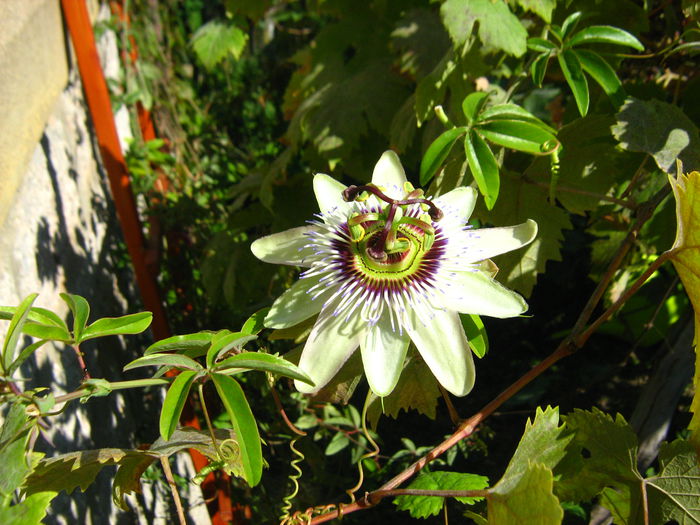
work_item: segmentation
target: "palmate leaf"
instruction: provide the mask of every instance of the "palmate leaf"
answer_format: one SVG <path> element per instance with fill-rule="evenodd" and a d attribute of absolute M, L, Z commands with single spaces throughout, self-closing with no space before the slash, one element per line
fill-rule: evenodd
<path fill-rule="evenodd" d="M 695 393 L 690 409 L 694 413 L 688 428 L 692 431 L 691 441 L 700 454 L 700 354 L 698 343 L 700 339 L 700 173 L 695 171 L 687 175 L 679 174 L 677 178 L 669 177 L 676 202 L 677 231 L 675 240 L 671 250 L 673 263 L 692 303 L 695 317 L 695 340 L 696 362 L 693 383 L 695 387 Z"/>
<path fill-rule="evenodd" d="M 409 484 L 407 488 L 427 490 L 482 490 L 488 486 L 488 477 L 473 474 L 442 471 L 434 472 L 423 470 L 414 481 Z M 402 495 L 395 498 L 394 503 L 401 510 L 408 511 L 413 518 L 425 518 L 436 515 L 441 511 L 446 498 L 437 496 L 418 496 Z M 466 504 L 472 504 L 484 498 L 466 497 L 458 497 L 457 500 Z"/>

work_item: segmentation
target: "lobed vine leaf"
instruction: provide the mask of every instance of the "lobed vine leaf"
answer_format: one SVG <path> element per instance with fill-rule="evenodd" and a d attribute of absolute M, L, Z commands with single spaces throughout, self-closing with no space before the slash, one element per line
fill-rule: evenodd
<path fill-rule="evenodd" d="M 212 20 L 199 28 L 192 37 L 191 44 L 198 58 L 202 63 L 206 69 L 211 70 L 225 58 L 229 54 L 238 59 L 244 50 L 248 37 L 241 29 L 232 24 L 216 20 Z"/>
<path fill-rule="evenodd" d="M 468 491 L 485 489 L 488 485 L 488 477 L 474 474 L 443 471 L 433 472 L 425 469 L 420 472 L 417 478 L 407 486 L 411 489 L 434 490 L 459 490 Z M 413 518 L 425 518 L 439 514 L 445 502 L 446 497 L 434 496 L 424 496 L 400 495 L 394 499 L 394 504 L 401 510 L 408 511 Z M 478 497 L 457 497 L 456 500 L 466 504 L 472 504 L 484 498 Z"/>

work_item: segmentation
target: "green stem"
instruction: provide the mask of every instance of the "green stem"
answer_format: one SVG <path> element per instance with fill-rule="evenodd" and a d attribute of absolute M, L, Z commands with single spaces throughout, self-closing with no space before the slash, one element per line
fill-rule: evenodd
<path fill-rule="evenodd" d="M 153 378 L 149 379 L 145 379 L 126 381 L 110 382 L 109 385 L 111 390 L 119 390 L 132 388 L 136 388 L 169 384 L 170 380 L 159 378 Z M 83 385 L 78 389 L 65 395 L 56 396 L 55 400 L 56 404 L 67 402 L 77 399 L 85 395 L 85 391 L 88 389 L 88 385 Z"/>
<path fill-rule="evenodd" d="M 204 397 L 204 393 L 203 388 L 204 384 L 200 382 L 198 385 L 198 390 L 200 401 L 207 426 L 214 447 L 217 453 L 217 455 L 220 459 L 224 458 L 219 447 L 218 441 L 216 439 L 213 427 L 208 411 Z"/>

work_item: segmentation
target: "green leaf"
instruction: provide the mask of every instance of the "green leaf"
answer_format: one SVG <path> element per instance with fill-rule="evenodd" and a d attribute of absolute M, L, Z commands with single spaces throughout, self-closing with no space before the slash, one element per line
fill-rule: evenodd
<path fill-rule="evenodd" d="M 126 371 L 145 366 L 165 366 L 188 369 L 194 371 L 203 369 L 203 367 L 196 361 L 186 356 L 179 354 L 152 354 L 138 358 L 124 366 L 123 370 Z"/>
<path fill-rule="evenodd" d="M 690 440 L 700 454 L 700 346 L 698 342 L 700 338 L 700 249 L 700 217 L 698 213 L 700 206 L 700 172 L 694 171 L 687 175 L 679 174 L 677 178 L 669 177 L 675 200 L 677 227 L 675 240 L 671 250 L 672 256 L 671 260 L 681 280 L 693 307 L 695 323 L 694 343 L 696 356 L 693 384 L 695 388 L 695 392 L 690 408 L 693 415 L 688 427 L 692 432 Z"/>
<path fill-rule="evenodd" d="M 93 483 L 98 473 L 106 466 L 119 464 L 130 457 L 138 457 L 150 454 L 146 451 L 112 448 L 81 451 L 64 454 L 41 460 L 27 480 L 24 489 L 28 495 L 49 491 L 59 492 L 63 490 L 69 493 L 79 487 L 83 492 Z M 156 458 L 151 456 L 150 461 Z"/>
<path fill-rule="evenodd" d="M 109 318 L 102 318 L 92 323 L 84 330 L 81 340 L 82 341 L 98 337 L 102 337 L 112 335 L 125 335 L 141 333 L 149 327 L 152 321 L 153 315 L 151 312 L 140 312 L 119 317 Z"/>
<path fill-rule="evenodd" d="M 455 142 L 468 131 L 466 127 L 456 127 L 448 130 L 444 132 L 433 141 L 425 153 L 421 161 L 419 178 L 421 186 L 426 186 L 436 173 L 444 162 Z"/>
<path fill-rule="evenodd" d="M 650 516 L 650 523 L 668 523 L 674 521 L 680 524 L 700 523 L 700 507 L 698 503 L 700 499 L 700 467 L 697 455 L 693 447 L 688 441 L 677 440 L 669 444 L 663 443 L 659 454 L 660 473 L 645 480 Z"/>
<path fill-rule="evenodd" d="M 227 55 L 231 54 L 235 59 L 239 59 L 245 47 L 248 36 L 240 29 L 234 25 L 217 20 L 212 20 L 199 28 L 192 37 L 191 43 L 198 59 L 202 62 L 206 69 L 211 70 L 224 59 Z"/>
<path fill-rule="evenodd" d="M 177 426 L 181 414 L 192 384 L 196 377 L 196 372 L 188 370 L 180 372 L 175 379 L 168 390 L 161 411 L 159 426 L 160 434 L 163 439 L 167 441 L 172 435 Z"/>
<path fill-rule="evenodd" d="M 450 49 L 438 63 L 432 71 L 418 82 L 415 93 L 415 112 L 418 126 L 431 116 L 435 106 L 441 103 L 447 87 L 448 81 L 457 68 L 457 63 L 454 59 L 454 52 Z"/>
<path fill-rule="evenodd" d="M 561 33 L 563 40 L 577 27 L 580 20 L 582 16 L 582 12 L 578 11 L 573 13 L 566 18 L 563 23 L 561 29 Z"/>
<path fill-rule="evenodd" d="M 2 361 L 3 369 L 6 373 L 10 368 L 12 363 L 15 359 L 16 348 L 24 325 L 30 313 L 31 306 L 38 294 L 34 293 L 26 297 L 22 302 L 13 315 L 4 340 L 2 351 Z"/>
<path fill-rule="evenodd" d="M 15 372 L 27 359 L 31 355 L 48 342 L 47 340 L 43 339 L 24 347 L 17 357 L 12 363 L 7 371 L 7 376 L 11 377 Z"/>
<path fill-rule="evenodd" d="M 631 151 L 640 151 L 651 154 L 659 167 L 668 173 L 675 167 L 676 159 L 681 159 L 686 172 L 700 169 L 700 137 L 696 126 L 678 106 L 656 100 L 642 101 L 629 96 L 617 115 L 617 123 L 612 128 L 613 134 L 619 141 L 622 148 Z"/>
<path fill-rule="evenodd" d="M 624 103 L 625 97 L 625 93 L 621 83 L 614 70 L 599 54 L 586 50 L 577 50 L 576 53 L 582 68 L 587 73 L 603 88 L 604 92 L 608 95 L 615 106 L 620 106 Z"/>
<path fill-rule="evenodd" d="M 67 330 L 67 327 L 65 323 L 58 315 L 51 311 L 40 307 L 32 307 L 27 320 L 30 322 L 49 326 L 53 326 Z M 18 309 L 17 307 L 0 306 L 0 319 L 10 320 Z"/>
<path fill-rule="evenodd" d="M 460 318 L 471 349 L 479 358 L 483 358 L 488 351 L 488 339 L 485 327 L 480 317 L 474 314 L 460 314 Z"/>
<path fill-rule="evenodd" d="M 51 501 L 57 494 L 57 492 L 49 491 L 47 492 L 41 492 L 33 494 L 17 504 L 7 507 L 0 507 L 0 523 L 8 525 L 32 525 L 41 523 L 46 514 L 49 505 Z"/>
<path fill-rule="evenodd" d="M 531 65 L 530 72 L 534 82 L 538 87 L 542 87 L 547 68 L 552 54 L 551 52 L 546 52 L 539 56 L 533 61 Z"/>
<path fill-rule="evenodd" d="M 515 488 L 519 483 L 519 479 L 528 471 L 531 461 L 535 461 L 548 469 L 553 469 L 562 459 L 566 454 L 566 448 L 574 436 L 567 432 L 564 425 L 559 426 L 559 413 L 557 408 L 548 407 L 543 411 L 538 406 L 534 420 L 528 419 L 523 435 L 514 454 L 509 463 L 503 476 L 493 490 L 500 494 L 506 494 Z"/>
<path fill-rule="evenodd" d="M 219 358 L 234 349 L 240 349 L 244 345 L 252 340 L 257 339 L 257 335 L 251 335 L 240 332 L 232 333 L 227 331 L 223 331 L 214 336 L 212 343 L 206 355 L 206 363 L 208 368 L 211 368 Z"/>
<path fill-rule="evenodd" d="M 511 11 L 503 0 L 446 0 L 442 5 L 440 11 L 444 24 L 456 47 L 462 47 L 472 35 L 475 23 L 478 23 L 478 36 L 486 48 L 500 50 L 520 58 L 526 51 L 527 32 L 519 20 Z"/>
<path fill-rule="evenodd" d="M 615 419 L 597 409 L 587 411 L 577 410 L 565 417 L 566 429 L 574 433 L 574 438 L 571 443 L 569 465 L 566 473 L 557 485 L 557 491 L 562 500 L 579 501 L 592 498 L 607 486 L 611 490 L 603 491 L 601 503 L 618 516 L 615 522 L 626 523 L 635 523 L 641 516 L 641 477 L 637 469 L 637 439 L 633 430 L 619 413 Z M 619 502 L 626 502 L 623 506 Z"/>
<path fill-rule="evenodd" d="M 478 124 L 477 132 L 491 142 L 509 148 L 537 155 L 548 154 L 559 143 L 555 135 L 538 125 L 528 121 L 520 120 L 496 120 Z"/>
<path fill-rule="evenodd" d="M 551 23 L 551 15 L 556 5 L 556 0 L 515 0 L 524 10 L 530 11 L 536 14 L 546 22 Z"/>
<path fill-rule="evenodd" d="M 515 484 L 508 486 L 507 490 L 499 484 L 492 488 L 487 499 L 488 505 L 488 523 L 495 525 L 524 525 L 534 523 L 541 525 L 561 525 L 564 513 L 557 498 L 553 493 L 553 486 L 554 478 L 551 470 L 541 463 L 531 463 L 526 465 L 521 475 Z"/>
<path fill-rule="evenodd" d="M 528 38 L 527 43 L 527 48 L 540 53 L 548 53 L 557 49 L 557 46 L 548 40 L 541 38 Z"/>
<path fill-rule="evenodd" d="M 507 103 L 490 107 L 484 110 L 479 117 L 479 121 L 483 122 L 501 120 L 519 120 L 531 123 L 554 135 L 557 134 L 555 130 L 525 109 L 515 104 Z"/>
<path fill-rule="evenodd" d="M 263 462 L 262 458 L 261 443 L 256 422 L 249 405 L 239 384 L 230 377 L 214 373 L 211 378 L 223 403 L 238 438 L 238 445 L 243 466 L 243 477 L 251 487 L 258 484 L 261 478 Z"/>
<path fill-rule="evenodd" d="M 482 490 L 488 487 L 488 477 L 473 474 L 442 471 L 433 472 L 423 469 L 416 479 L 407 488 L 426 490 L 460 490 L 465 491 Z M 394 504 L 401 510 L 408 511 L 413 518 L 426 518 L 439 514 L 444 504 L 446 498 L 437 496 L 418 496 L 402 495 L 394 498 Z M 484 499 L 479 497 L 457 497 L 457 501 L 467 504 L 471 504 Z"/>
<path fill-rule="evenodd" d="M 581 116 L 585 116 L 588 110 L 589 100 L 588 84 L 583 72 L 577 53 L 569 49 L 567 49 L 557 55 L 558 61 L 565 78 L 571 89 Z"/>
<path fill-rule="evenodd" d="M 283 358 L 273 355 L 260 352 L 243 352 L 227 358 L 216 364 L 215 369 L 217 373 L 224 374 L 228 374 L 248 370 L 258 370 L 280 375 L 302 381 L 313 386 L 313 381 L 300 369 L 295 365 Z"/>
<path fill-rule="evenodd" d="M 344 449 L 350 445 L 350 441 L 347 435 L 342 432 L 337 432 L 333 437 L 326 447 L 323 453 L 327 456 L 330 456 L 336 454 Z"/>
<path fill-rule="evenodd" d="M 0 476 L 0 500 L 5 500 L 12 497 L 14 493 L 20 486 L 31 471 L 31 467 L 27 460 L 26 446 L 29 436 L 29 421 L 24 404 L 11 404 L 0 430 L 0 462 L 2 466 L 2 476 Z"/>
<path fill-rule="evenodd" d="M 498 197 L 500 184 L 498 163 L 490 148 L 476 131 L 471 130 L 464 141 L 466 157 L 472 174 L 478 186 L 480 191 L 484 197 L 487 208 L 492 209 Z"/>
<path fill-rule="evenodd" d="M 80 343 L 82 339 L 82 333 L 86 326 L 90 311 L 90 307 L 87 301 L 81 296 L 73 294 L 61 293 L 60 296 L 69 307 L 73 315 L 73 336 L 76 343 Z"/>
<path fill-rule="evenodd" d="M 605 25 L 593 25 L 585 28 L 576 33 L 568 42 L 568 46 L 576 46 L 584 44 L 597 43 L 603 43 L 631 47 L 639 51 L 644 51 L 644 46 L 636 37 L 624 30 L 619 28 Z"/>
<path fill-rule="evenodd" d="M 204 355 L 210 344 L 215 332 L 203 332 L 173 336 L 154 343 L 147 348 L 144 355 L 174 351 L 179 353 L 190 352 L 201 352 L 200 355 Z"/>
<path fill-rule="evenodd" d="M 471 124 L 476 118 L 484 104 L 488 98 L 488 93 L 482 92 L 474 92 L 465 97 L 462 103 L 462 109 L 468 123 Z"/>
<path fill-rule="evenodd" d="M 264 320 L 270 309 L 268 306 L 268 308 L 264 308 L 258 311 L 249 317 L 244 324 L 240 331 L 245 334 L 256 335 L 262 331 L 264 327 Z"/>

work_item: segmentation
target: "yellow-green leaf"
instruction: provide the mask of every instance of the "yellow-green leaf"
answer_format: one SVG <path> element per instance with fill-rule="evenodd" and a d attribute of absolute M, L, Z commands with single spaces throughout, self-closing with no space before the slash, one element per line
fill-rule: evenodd
<path fill-rule="evenodd" d="M 669 177 L 676 202 L 677 232 L 675 241 L 671 250 L 671 259 L 687 292 L 694 309 L 695 317 L 695 334 L 696 362 L 694 379 L 695 393 L 690 410 L 694 413 L 688 428 L 692 431 L 691 442 L 700 453 L 700 357 L 697 350 L 698 338 L 700 331 L 700 172 L 694 171 L 689 174 L 679 174 L 677 178 Z"/>

